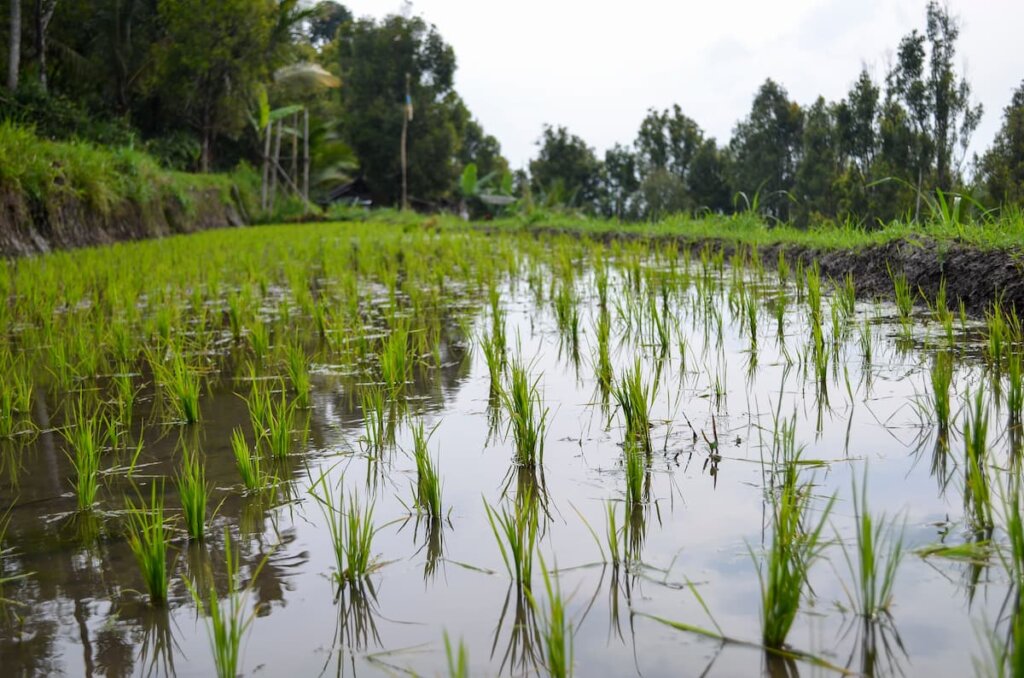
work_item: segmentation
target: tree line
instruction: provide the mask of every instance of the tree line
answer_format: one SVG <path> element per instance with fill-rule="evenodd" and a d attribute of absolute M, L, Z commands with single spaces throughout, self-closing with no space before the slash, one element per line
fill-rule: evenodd
<path fill-rule="evenodd" d="M 483 128 L 454 88 L 457 57 L 434 26 L 417 16 L 394 15 L 378 20 L 356 17 L 343 5 L 329 0 L 310 6 L 295 0 L 12 0 L 0 26 L 9 47 L 1 54 L 8 86 L 0 91 L 0 118 L 34 126 L 40 136 L 140 147 L 174 170 L 213 171 L 265 162 L 272 122 L 287 129 L 298 106 L 308 112 L 314 187 L 322 199 L 338 184 L 359 176 L 376 205 L 399 205 L 402 181 L 399 146 L 404 120 L 408 127 L 408 186 L 413 205 L 426 209 L 449 208 L 488 185 L 517 193 L 521 205 L 563 207 L 624 220 L 654 219 L 680 211 L 693 214 L 753 209 L 774 218 L 807 225 L 830 219 L 866 223 L 918 216 L 936 195 L 958 193 L 982 207 L 1024 203 L 1024 81 L 1013 95 L 994 143 L 981 157 L 967 158 L 967 150 L 982 113 L 967 78 L 954 67 L 960 27 L 943 4 L 928 3 L 924 26 L 901 39 L 891 66 L 879 83 L 863 70 L 840 102 L 819 99 L 804 107 L 791 99 L 782 84 L 767 79 L 756 92 L 750 109 L 725 144 L 706 134 L 678 105 L 648 112 L 630 145 L 617 144 L 601 155 L 562 125 L 543 128 L 536 157 L 513 180 L 498 141 Z M 341 86 L 316 86 L 330 79 Z"/>
<path fill-rule="evenodd" d="M 968 145 L 982 115 L 982 106 L 972 100 L 969 80 L 954 67 L 960 27 L 945 6 L 933 1 L 927 5 L 924 31 L 914 30 L 900 41 L 893 62 L 882 82 L 876 82 L 865 68 L 842 100 L 832 103 L 821 97 L 806 107 L 792 100 L 782 85 L 768 78 L 755 93 L 749 114 L 735 125 L 731 139 L 722 146 L 676 105 L 664 110 L 648 110 L 631 146 L 617 144 L 601 157 L 580 138 L 564 127 L 546 126 L 538 143 L 539 154 L 530 164 L 529 189 L 540 202 L 566 201 L 584 211 L 627 220 L 654 219 L 672 213 L 724 212 L 754 209 L 769 216 L 803 225 L 835 220 L 863 223 L 922 217 L 922 209 L 956 193 L 980 208 L 1024 203 L 1024 81 L 1019 85 L 1004 113 L 1003 125 L 992 146 L 979 158 L 967 159 Z"/>

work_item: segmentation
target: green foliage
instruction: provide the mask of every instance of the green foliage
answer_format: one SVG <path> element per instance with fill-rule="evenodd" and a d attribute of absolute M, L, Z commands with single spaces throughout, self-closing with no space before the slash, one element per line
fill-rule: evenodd
<path fill-rule="evenodd" d="M 211 489 L 206 480 L 205 467 L 197 452 L 185 449 L 176 482 L 185 520 L 186 529 L 191 539 L 202 540 L 205 534 L 206 516 L 209 494 Z"/>
<path fill-rule="evenodd" d="M 127 537 L 129 546 L 140 569 L 149 593 L 151 605 L 160 606 L 166 605 L 169 579 L 168 575 L 167 552 L 169 536 L 163 512 L 163 488 L 158 489 L 156 482 L 151 485 L 151 496 L 148 506 L 141 502 L 137 507 L 130 499 L 127 503 L 128 533 Z"/>

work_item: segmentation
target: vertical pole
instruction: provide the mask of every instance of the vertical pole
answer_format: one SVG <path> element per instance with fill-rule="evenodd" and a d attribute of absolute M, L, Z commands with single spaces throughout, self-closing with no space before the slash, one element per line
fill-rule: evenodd
<path fill-rule="evenodd" d="M 406 72 L 406 87 L 405 104 L 403 108 L 403 124 L 401 136 L 401 158 L 402 180 L 402 202 L 401 206 L 403 210 L 408 210 L 408 196 L 407 167 L 408 161 L 407 154 L 408 124 L 412 116 L 410 85 L 410 75 Z"/>
<path fill-rule="evenodd" d="M 283 128 L 282 121 L 278 120 L 276 127 L 276 135 L 274 143 L 274 149 L 270 171 L 271 180 L 270 209 L 272 210 L 275 202 L 277 191 L 278 174 L 280 169 L 279 161 L 280 157 L 281 144 L 283 133 Z"/>
<path fill-rule="evenodd" d="M 304 160 L 303 179 L 303 195 L 308 205 L 309 202 L 309 185 L 311 161 L 310 156 L 309 131 L 309 113 L 308 108 L 304 108 L 304 113 L 303 136 L 304 141 L 303 156 Z"/>
<path fill-rule="evenodd" d="M 18 88 L 21 50 L 21 30 L 22 26 L 21 11 L 21 0 L 10 0 L 9 13 L 9 25 L 10 23 L 7 86 L 12 92 Z"/>
<path fill-rule="evenodd" d="M 290 177 L 294 186 L 299 184 L 298 163 L 298 124 L 299 122 L 298 111 L 292 115 L 291 138 Z"/>

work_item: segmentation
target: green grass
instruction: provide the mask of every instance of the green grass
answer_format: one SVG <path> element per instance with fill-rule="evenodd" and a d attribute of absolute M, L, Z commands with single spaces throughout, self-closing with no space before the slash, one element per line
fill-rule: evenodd
<path fill-rule="evenodd" d="M 953 375 L 953 359 L 951 354 L 944 350 L 935 354 L 930 372 L 931 395 L 934 418 L 941 438 L 945 439 L 948 434 L 951 415 L 950 388 Z"/>
<path fill-rule="evenodd" d="M 444 642 L 448 675 L 449 678 L 469 678 L 470 674 L 469 669 L 469 665 L 468 652 L 463 641 L 460 639 L 457 650 L 453 650 L 451 642 L 446 631 L 444 634 Z"/>
<path fill-rule="evenodd" d="M 203 540 L 205 533 L 207 506 L 211 489 L 206 480 L 205 466 L 198 453 L 186 448 L 183 453 L 182 463 L 177 475 L 176 482 L 187 532 L 190 538 L 197 540 Z"/>
<path fill-rule="evenodd" d="M 380 451 L 386 446 L 387 440 L 385 413 L 386 396 L 384 390 L 375 384 L 363 388 L 360 395 L 364 426 L 364 441 L 371 451 Z"/>
<path fill-rule="evenodd" d="M 555 576 L 550 573 L 544 562 L 543 557 L 539 557 L 542 577 L 546 597 L 543 604 L 538 603 L 536 598 L 530 592 L 529 600 L 540 622 L 539 631 L 544 651 L 546 673 L 553 678 L 568 678 L 574 674 L 574 655 L 573 628 L 566 609 L 566 601 L 562 594 L 560 584 Z"/>
<path fill-rule="evenodd" d="M 140 500 L 137 506 L 131 500 L 127 500 L 127 538 L 129 546 L 138 565 L 149 594 L 151 604 L 155 606 L 166 606 L 169 581 L 167 557 L 168 553 L 169 533 L 166 523 L 162 487 L 158 491 L 157 482 L 151 485 L 151 496 L 148 506 Z"/>
<path fill-rule="evenodd" d="M 285 363 L 288 375 L 296 395 L 295 400 L 296 406 L 300 408 L 309 407 L 311 395 L 311 381 L 305 352 L 299 342 L 290 342 L 285 349 Z"/>

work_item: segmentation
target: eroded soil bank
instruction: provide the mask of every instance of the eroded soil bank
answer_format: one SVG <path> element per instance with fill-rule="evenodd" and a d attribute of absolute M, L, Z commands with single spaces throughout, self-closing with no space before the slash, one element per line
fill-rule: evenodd
<path fill-rule="evenodd" d="M 757 246 L 757 252 L 766 266 L 774 266 L 781 252 L 791 264 L 818 262 L 823 276 L 839 280 L 849 273 L 853 275 L 858 295 L 865 298 L 880 297 L 892 299 L 893 294 L 893 275 L 902 272 L 913 289 L 920 290 L 919 303 L 934 300 L 944 280 L 949 305 L 955 309 L 962 302 L 969 312 L 980 313 L 996 301 L 1024 316 L 1024 247 L 1009 249 L 982 248 L 972 244 L 923 238 L 915 241 L 902 239 L 850 249 L 828 249 L 783 242 Z M 739 249 L 750 250 L 752 245 L 733 239 L 697 239 L 683 235 L 575 231 L 571 229 L 537 226 L 527 229 L 537 237 L 572 234 L 605 242 L 643 239 L 675 243 L 695 251 L 707 246 L 731 256 Z M 481 227 L 484 232 L 496 232 L 501 229 Z"/>
<path fill-rule="evenodd" d="M 35 199 L 21 191 L 0 187 L 0 257 L 13 257 L 64 249 L 159 237 L 220 227 L 244 225 L 247 220 L 237 195 L 225 196 L 221 190 L 213 188 L 193 188 L 180 198 L 156 199 L 141 205 L 133 201 L 118 202 L 107 209 L 100 209 L 81 197 L 69 195 L 58 200 L 45 202 Z"/>

